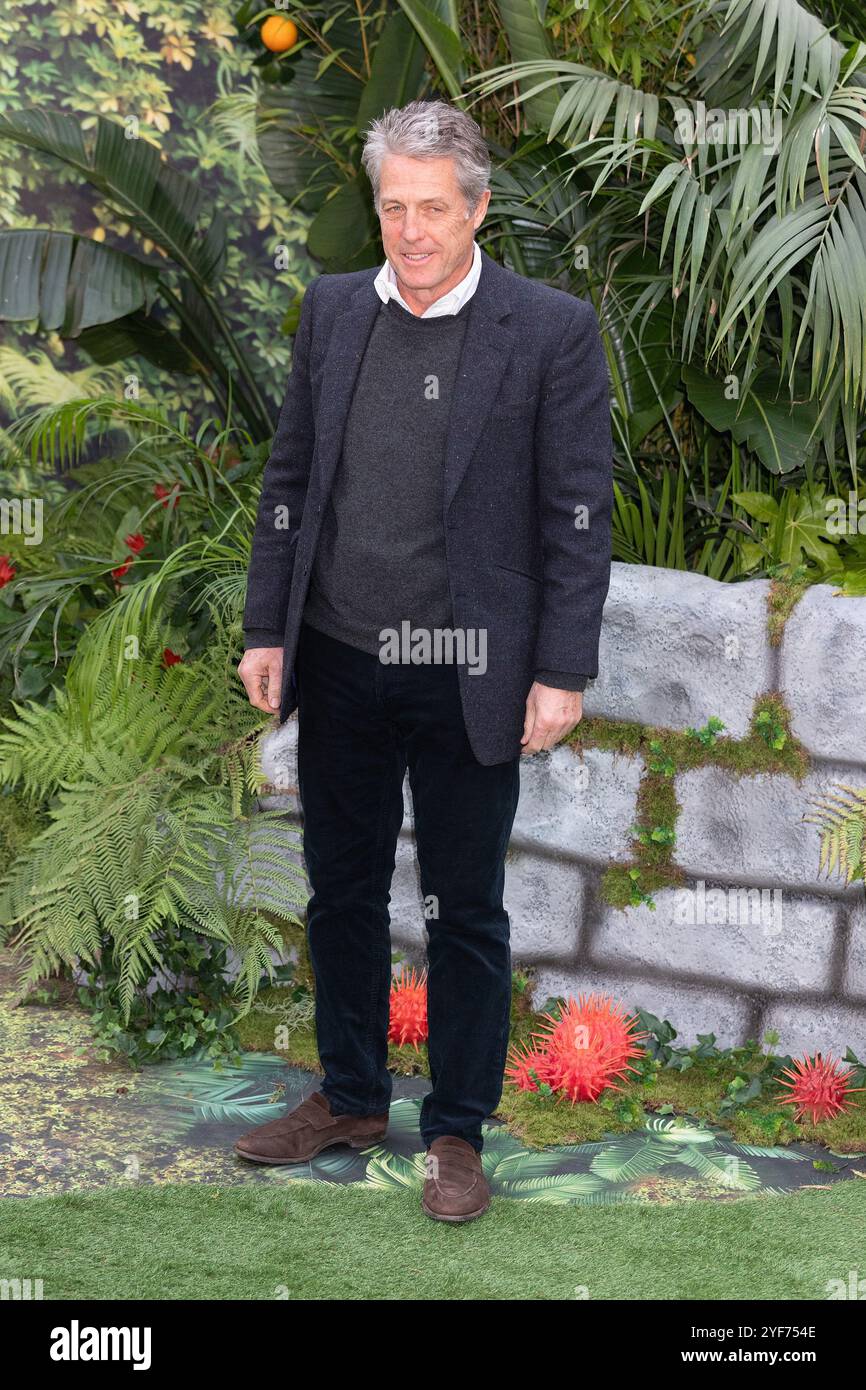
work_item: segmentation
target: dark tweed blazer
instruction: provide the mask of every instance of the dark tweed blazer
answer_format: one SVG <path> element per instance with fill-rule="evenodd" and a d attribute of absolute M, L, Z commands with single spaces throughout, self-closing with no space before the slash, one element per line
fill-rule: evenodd
<path fill-rule="evenodd" d="M 598 675 L 599 631 L 610 579 L 612 486 L 612 449 L 607 366 L 595 312 L 588 302 L 504 268 L 483 251 L 480 281 L 469 303 L 467 330 L 455 385 L 445 461 L 444 501 L 447 565 L 455 628 L 486 629 L 487 667 L 483 674 L 458 667 L 466 731 L 477 759 L 489 765 L 519 756 L 527 692 L 538 669 Z M 266 468 L 253 541 L 243 622 L 245 647 L 284 646 L 280 720 L 285 720 L 297 706 L 293 668 L 301 620 L 323 516 L 340 455 L 342 437 L 358 369 L 380 302 L 373 284 L 377 269 L 317 277 L 304 294 L 290 377 Z"/>

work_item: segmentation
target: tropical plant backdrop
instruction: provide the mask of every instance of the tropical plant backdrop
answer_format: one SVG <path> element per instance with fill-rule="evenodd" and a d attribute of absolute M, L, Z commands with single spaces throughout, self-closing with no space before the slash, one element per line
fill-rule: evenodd
<path fill-rule="evenodd" d="M 241 953 L 240 1000 L 247 1007 L 279 946 L 273 903 L 292 901 L 280 845 L 265 836 L 247 907 L 230 890 L 250 834 L 258 781 L 253 728 L 212 686 L 238 655 L 246 563 L 260 477 L 279 408 L 303 289 L 313 276 L 376 265 L 382 248 L 359 153 L 370 118 L 414 98 L 441 94 L 473 112 L 494 155 L 493 198 L 478 240 L 506 265 L 592 299 L 602 324 L 611 377 L 616 458 L 615 558 L 696 571 L 730 583 L 767 575 L 788 599 L 815 581 L 866 594 L 866 499 L 862 472 L 866 368 L 866 23 L 854 0 L 370 0 L 230 8 L 149 0 L 72 0 L 59 6 L 10 0 L 0 18 L 0 323 L 0 469 L 6 506 L 0 563 L 0 697 L 7 708 L 0 748 L 2 853 L 19 860 L 4 889 L 3 918 L 24 959 L 26 983 L 75 966 L 111 994 L 125 1028 L 167 959 L 166 933 L 195 933 Z M 61 869 L 88 844 L 80 808 L 110 807 L 122 833 L 100 843 L 97 875 Z M 200 866 L 218 839 L 228 871 L 209 889 Z M 158 783 L 163 816 L 156 832 L 142 811 Z M 58 750 L 53 766 L 31 767 L 40 743 Z M 211 800 L 194 784 L 206 766 Z"/>

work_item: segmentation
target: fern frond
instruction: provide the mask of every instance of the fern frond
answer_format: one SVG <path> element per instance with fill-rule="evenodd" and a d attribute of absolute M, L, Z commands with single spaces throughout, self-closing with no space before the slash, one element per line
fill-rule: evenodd
<path fill-rule="evenodd" d="M 803 820 L 818 825 L 820 838 L 819 870 L 832 874 L 837 867 L 847 883 L 864 876 L 863 851 L 863 838 L 866 827 L 866 789 L 857 789 L 845 784 L 837 784 L 831 792 L 813 801 L 814 813 L 803 816 Z"/>
<path fill-rule="evenodd" d="M 165 668 L 159 659 L 163 642 L 153 631 L 127 666 L 127 682 L 117 691 L 110 681 L 98 681 L 92 705 L 74 665 L 65 691 L 59 689 L 56 708 L 21 704 L 0 725 L 0 773 L 8 783 L 50 800 L 50 823 L 33 838 L 0 883 L 0 920 L 14 928 L 13 943 L 28 986 L 63 964 L 95 969 L 107 945 L 118 968 L 120 1001 L 127 1017 L 137 992 L 162 964 L 156 939 L 160 931 L 192 922 L 203 935 L 232 948 L 238 960 L 236 991 L 246 1011 L 263 975 L 272 975 L 274 954 L 282 949 L 281 933 L 263 914 L 297 922 L 294 910 L 306 901 L 298 834 L 278 812 L 256 814 L 257 734 L 264 720 L 243 702 L 217 657 Z"/>

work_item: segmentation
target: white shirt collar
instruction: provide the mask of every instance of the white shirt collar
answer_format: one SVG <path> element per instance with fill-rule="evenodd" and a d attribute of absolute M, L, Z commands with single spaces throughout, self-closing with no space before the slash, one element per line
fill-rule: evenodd
<path fill-rule="evenodd" d="M 473 258 L 471 267 L 464 278 L 449 291 L 431 304 L 419 317 L 430 318 L 457 313 L 476 290 L 481 270 L 481 255 L 478 243 L 473 241 Z M 383 304 L 393 297 L 407 312 L 413 312 L 400 293 L 393 268 L 387 259 L 376 275 L 374 282 L 375 288 Z"/>

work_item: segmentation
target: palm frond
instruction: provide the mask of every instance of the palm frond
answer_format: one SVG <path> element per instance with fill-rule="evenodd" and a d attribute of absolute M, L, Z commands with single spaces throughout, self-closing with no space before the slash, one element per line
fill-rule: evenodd
<path fill-rule="evenodd" d="M 796 0 L 712 0 L 699 8 L 692 21 L 693 27 L 710 16 L 718 21 L 718 32 L 707 44 L 693 75 L 720 104 L 732 104 L 724 98 L 738 98 L 740 87 L 733 86 L 732 77 L 747 69 L 752 94 L 765 85 L 771 86 L 774 105 L 778 104 L 785 90 L 791 106 L 796 106 L 802 97 L 828 91 L 837 81 L 844 50 L 819 19 Z"/>

